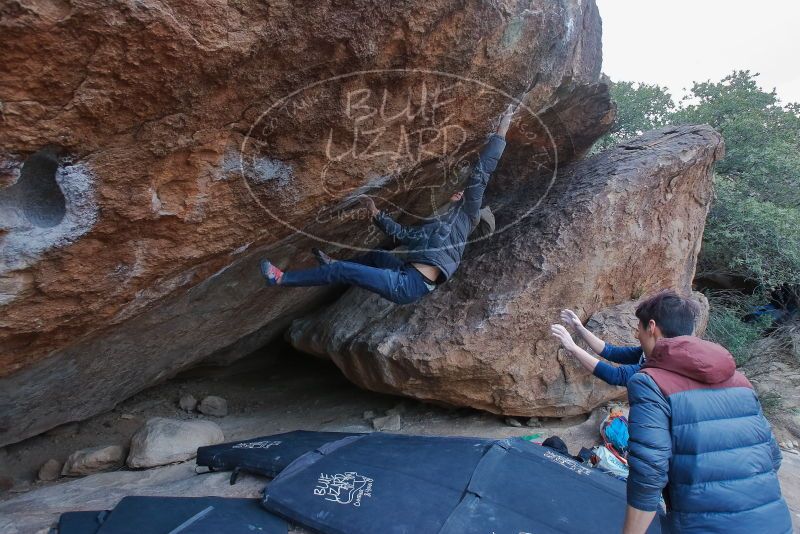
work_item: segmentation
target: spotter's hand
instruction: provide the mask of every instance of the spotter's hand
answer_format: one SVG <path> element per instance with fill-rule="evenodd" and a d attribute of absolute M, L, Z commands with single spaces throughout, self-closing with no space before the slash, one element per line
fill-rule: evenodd
<path fill-rule="evenodd" d="M 566 324 L 566 325 L 576 329 L 583 325 L 582 324 L 576 313 L 574 311 L 567 309 L 561 311 L 560 316 L 561 321 Z"/>
<path fill-rule="evenodd" d="M 551 333 L 562 345 L 567 351 L 572 351 L 577 348 L 577 346 L 569 333 L 564 326 L 559 324 L 554 324 L 556 325 L 551 325 Z"/>

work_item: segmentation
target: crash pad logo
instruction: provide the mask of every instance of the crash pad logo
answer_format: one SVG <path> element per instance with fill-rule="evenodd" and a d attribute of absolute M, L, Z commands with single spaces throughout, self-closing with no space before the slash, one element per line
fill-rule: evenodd
<path fill-rule="evenodd" d="M 513 94 L 479 80 L 445 72 L 422 69 L 375 69 L 347 73 L 320 80 L 266 103 L 260 115 L 255 116 L 238 149 L 238 157 L 227 153 L 222 167 L 227 176 L 240 174 L 244 193 L 281 227 L 270 224 L 270 232 L 279 236 L 283 229 L 335 247 L 364 251 L 371 250 L 385 238 L 370 222 L 370 211 L 357 200 L 366 194 L 382 209 L 413 227 L 447 215 L 456 207 L 453 194 L 465 188 L 486 136 L 497 128 L 502 111 L 510 104 L 517 108 L 513 126 L 514 143 L 527 146 L 516 165 L 535 173 L 543 186 L 524 213 L 518 213 L 493 230 L 495 235 L 516 224 L 540 205 L 555 180 L 558 164 L 557 140 L 539 114 L 525 103 L 535 81 L 513 89 Z M 489 234 L 476 232 L 469 242 L 485 239 Z M 331 234 L 345 236 L 339 241 L 330 241 Z M 553 110 L 548 110 L 548 123 L 552 123 Z"/>
<path fill-rule="evenodd" d="M 554 462 L 580 475 L 591 475 L 591 470 L 581 465 L 577 462 L 571 459 L 554 452 L 546 451 L 544 456 Z"/>
<path fill-rule="evenodd" d="M 316 485 L 313 490 L 313 494 L 325 498 L 325 500 L 340 504 L 351 505 L 359 507 L 365 497 L 372 497 L 373 479 L 360 475 L 356 472 L 346 472 L 341 474 L 328 475 L 323 473 L 319 477 Z"/>
<path fill-rule="evenodd" d="M 252 442 L 240 443 L 233 445 L 232 449 L 268 449 L 272 447 L 280 445 L 283 442 L 279 441 L 260 441 L 256 442 Z"/>

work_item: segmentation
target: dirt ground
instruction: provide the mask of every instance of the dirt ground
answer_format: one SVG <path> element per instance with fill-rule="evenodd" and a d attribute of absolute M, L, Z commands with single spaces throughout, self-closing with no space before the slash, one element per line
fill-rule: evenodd
<path fill-rule="evenodd" d="M 47 484 L 35 481 L 39 467 L 50 458 L 63 462 L 74 450 L 101 445 L 127 445 L 132 435 L 150 417 L 167 417 L 181 419 L 209 419 L 220 425 L 227 441 L 300 429 L 310 430 L 373 431 L 370 421 L 364 417 L 365 411 L 381 417 L 385 411 L 400 405 L 404 408 L 402 433 L 415 434 L 479 436 L 497 438 L 537 434 L 543 438 L 553 434 L 560 435 L 575 453 L 595 439 L 597 428 L 577 428 L 588 418 L 542 419 L 539 427 L 526 427 L 524 418 L 520 419 L 521 428 L 512 427 L 501 417 L 470 409 L 445 407 L 362 390 L 347 381 L 333 364 L 295 352 L 290 348 L 281 345 L 277 348 L 285 352 L 278 359 L 265 353 L 254 355 L 227 368 L 197 368 L 165 383 L 142 392 L 118 405 L 114 410 L 82 422 L 63 425 L 44 434 L 1 449 L 2 475 L 16 480 L 10 493 L 18 493 Z M 182 411 L 178 405 L 179 397 L 190 392 L 198 401 L 207 395 L 221 396 L 228 401 L 228 416 L 220 418 Z"/>
<path fill-rule="evenodd" d="M 148 418 L 158 416 L 182 419 L 207 418 L 219 424 L 228 440 L 242 439 L 299 429 L 365 432 L 373 430 L 367 412 L 379 417 L 390 409 L 400 406 L 403 412 L 400 433 L 413 434 L 474 436 L 498 438 L 536 434 L 538 441 L 556 434 L 566 442 L 572 454 L 599 442 L 598 428 L 606 412 L 601 408 L 588 417 L 564 419 L 543 419 L 526 427 L 527 420 L 519 419 L 520 427 L 512 426 L 505 418 L 469 409 L 444 407 L 361 390 L 347 381 L 333 365 L 295 352 L 279 344 L 226 368 L 196 369 L 126 400 L 112 411 L 82 422 L 65 425 L 47 433 L 0 450 L 0 475 L 6 482 L 0 497 L 0 532 L 44 532 L 63 511 L 110 508 L 126 494 L 256 496 L 266 481 L 254 478 L 230 487 L 225 473 L 205 475 L 198 480 L 193 461 L 144 471 L 122 470 L 78 479 L 62 478 L 55 482 L 35 481 L 39 466 L 52 457 L 62 463 L 71 452 L 82 448 L 103 445 L 127 445 L 132 435 Z M 800 523 L 800 455 L 787 452 L 781 475 L 785 493 L 791 504 L 794 522 Z M 217 395 L 227 399 L 229 415 L 219 418 L 184 412 L 177 405 L 183 393 L 190 393 L 199 400 L 208 395 Z"/>

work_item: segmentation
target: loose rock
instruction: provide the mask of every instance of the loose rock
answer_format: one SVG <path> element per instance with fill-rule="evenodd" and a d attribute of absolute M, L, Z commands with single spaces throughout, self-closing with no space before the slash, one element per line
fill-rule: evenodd
<path fill-rule="evenodd" d="M 525 423 L 527 427 L 538 428 L 542 426 L 541 421 L 536 417 L 532 417 L 528 419 L 526 423 Z"/>
<path fill-rule="evenodd" d="M 134 468 L 144 468 L 184 461 L 195 457 L 197 448 L 203 446 L 218 444 L 224 441 L 224 435 L 218 425 L 210 421 L 200 420 L 184 421 L 161 418 L 154 418 L 147 421 L 145 425 L 136 432 L 131 441 L 130 453 L 127 459 L 127 466 Z"/>
<path fill-rule="evenodd" d="M 393 414 L 373 419 L 372 424 L 374 429 L 380 431 L 399 431 L 402 426 L 402 421 L 401 416 L 397 414 Z"/>
<path fill-rule="evenodd" d="M 52 481 L 56 480 L 61 476 L 62 464 L 58 461 L 54 459 L 48 459 L 40 468 L 37 476 L 38 480 L 45 481 Z"/>
<path fill-rule="evenodd" d="M 401 416 L 406 413 L 407 409 L 406 405 L 402 403 L 401 403 L 386 411 L 384 415 L 399 415 Z"/>
<path fill-rule="evenodd" d="M 197 410 L 206 415 L 218 417 L 224 417 L 228 414 L 227 402 L 224 398 L 216 396 L 206 396 L 200 403 Z"/>
<path fill-rule="evenodd" d="M 179 401 L 179 405 L 181 409 L 187 412 L 193 412 L 197 407 L 198 402 L 193 395 L 189 394 L 184 394 Z"/>
<path fill-rule="evenodd" d="M 512 417 L 508 417 L 504 419 L 505 424 L 509 426 L 516 427 L 522 427 L 522 425 L 518 419 Z"/>
<path fill-rule="evenodd" d="M 374 419 L 376 416 L 375 412 L 371 410 L 370 410 L 363 412 L 363 419 L 368 420 Z"/>
<path fill-rule="evenodd" d="M 82 476 L 115 469 L 120 468 L 124 464 L 125 452 L 121 446 L 115 445 L 95 447 L 79 450 L 71 454 L 64 465 L 61 474 L 64 476 Z"/>

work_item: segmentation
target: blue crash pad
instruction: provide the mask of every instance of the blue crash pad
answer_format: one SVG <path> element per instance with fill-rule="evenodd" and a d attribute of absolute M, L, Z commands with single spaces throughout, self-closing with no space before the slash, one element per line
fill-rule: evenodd
<path fill-rule="evenodd" d="M 487 452 L 474 472 L 462 501 L 450 516 L 440 534 L 494 533 L 561 533 L 616 532 L 622 529 L 626 507 L 626 486 L 624 482 L 549 449 L 520 439 L 497 441 Z M 648 533 L 660 532 L 659 520 L 655 519 Z"/>
<path fill-rule="evenodd" d="M 266 436 L 240 441 L 198 448 L 196 462 L 198 466 L 204 466 L 216 471 L 239 470 L 271 477 L 277 476 L 285 467 L 304 454 L 325 444 L 354 434 L 335 432 L 294 431 L 285 433 Z"/>
<path fill-rule="evenodd" d="M 94 534 L 97 532 L 108 513 L 107 511 L 80 511 L 76 512 L 66 512 L 62 514 L 59 519 L 57 529 L 58 534 Z"/>
<path fill-rule="evenodd" d="M 137 497 L 124 497 L 110 513 L 96 533 L 101 534 L 220 534 L 287 534 L 289 525 L 282 519 L 267 512 L 260 506 L 258 499 L 247 499 L 212 497 L 185 498 L 181 497 Z"/>
<path fill-rule="evenodd" d="M 374 433 L 350 437 L 328 444 L 302 457 L 285 469 L 265 490 L 264 506 L 269 510 L 307 527 L 326 533 L 339 534 L 406 533 L 410 534 L 435 533 L 443 526 L 450 513 L 460 502 L 474 470 L 493 441 L 476 438 L 453 438 L 410 436 Z"/>
<path fill-rule="evenodd" d="M 625 483 L 539 445 L 516 439 L 495 441 L 478 439 L 377 434 L 349 437 L 326 445 L 296 460 L 267 486 L 263 503 L 266 509 L 300 524 L 326 534 L 419 534 L 423 533 L 462 534 L 577 533 L 621 530 L 626 507 Z M 648 533 L 660 532 L 656 520 Z"/>

